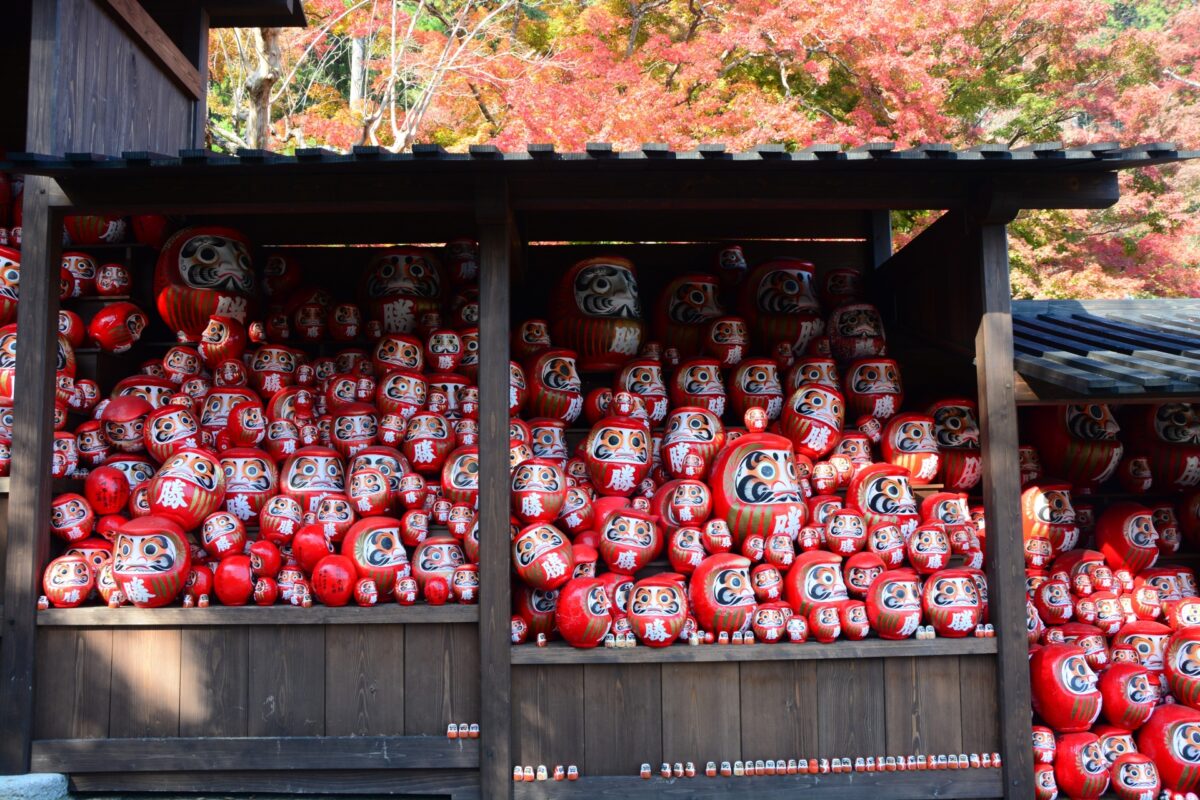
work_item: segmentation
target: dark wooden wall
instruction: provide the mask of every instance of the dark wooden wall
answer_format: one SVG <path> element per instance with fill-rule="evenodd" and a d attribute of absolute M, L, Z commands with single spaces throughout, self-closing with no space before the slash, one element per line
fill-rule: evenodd
<path fill-rule="evenodd" d="M 706 761 L 816 757 L 847 757 L 928 753 L 992 752 L 998 749 L 998 727 L 993 656 L 943 657 L 813 661 L 673 664 L 513 666 L 513 757 L 520 764 L 577 764 L 585 775 L 636 775 L 640 765 L 694 761 L 701 771 Z"/>
<path fill-rule="evenodd" d="M 32 31 L 35 44 L 31 61 L 26 150 L 45 153 L 90 152 L 117 155 L 124 151 L 144 150 L 170 153 L 197 145 L 195 115 L 204 113 L 204 106 L 185 93 L 107 11 L 103 0 L 38 0 L 33 5 Z"/>
<path fill-rule="evenodd" d="M 476 625 L 351 625 L 347 624 L 162 628 L 41 628 L 38 632 L 34 739 L 80 739 L 173 737 L 445 735 L 447 724 L 478 721 L 480 690 Z"/>

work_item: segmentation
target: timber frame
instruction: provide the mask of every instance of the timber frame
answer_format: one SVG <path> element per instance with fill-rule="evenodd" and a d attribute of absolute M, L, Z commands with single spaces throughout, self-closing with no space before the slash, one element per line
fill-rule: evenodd
<path fill-rule="evenodd" d="M 231 157 L 192 149 L 171 157 L 138 151 L 122 157 L 13 155 L 7 168 L 27 174 L 15 433 L 0 659 L 0 703 L 7 720 L 0 753 L 2 771 L 62 770 L 79 790 L 228 790 L 438 794 L 456 797 L 715 797 L 750 790 L 755 797 L 786 797 L 802 789 L 817 798 L 1031 797 L 1033 782 L 1017 449 L 1017 404 L 1006 226 L 1021 208 L 1103 208 L 1118 200 L 1117 169 L 1171 163 L 1191 156 L 1170 146 L 953 150 L 937 144 L 902 152 L 881 144 L 848 152 L 822 145 L 794 153 L 770 147 L 732 156 L 718 146 L 677 153 L 655 144 L 624 154 L 602 144 L 568 155 L 540 145 L 512 155 L 484 146 L 459 155 L 422 145 L 402 156 L 362 147 L 347 155 L 305 149 L 290 157 L 250 150 Z M 822 253 L 854 253 L 890 326 L 920 352 L 977 387 L 984 462 L 991 616 L 998 638 L 819 645 L 576 651 L 559 646 L 513 648 L 509 641 L 510 598 L 507 397 L 510 309 L 524 300 L 513 290 L 568 262 L 564 242 L 626 242 L 651 256 L 691 258 L 714 242 L 737 241 L 751 249 L 774 242 Z M 51 449 L 59 233 L 64 215 L 89 212 L 178 214 L 231 221 L 261 244 L 431 242 L 473 233 L 481 247 L 481 603 L 478 607 L 339 609 L 88 609 L 36 612 L 52 488 L 43 468 Z M 149 735 L 161 719 L 88 728 L 85 655 L 165 636 L 178 674 L 189 674 L 187 643 L 197 641 L 240 681 L 293 680 L 314 647 L 375 647 L 374 630 L 408 639 L 408 650 L 444 664 L 443 710 L 456 707 L 450 691 L 475 692 L 467 706 L 482 726 L 480 741 L 446 740 L 426 724 L 402 735 L 331 735 L 327 726 L 244 726 L 233 736 L 183 723 L 182 705 L 164 735 Z M 611 738 L 637 740 L 650 761 L 657 745 L 666 761 L 728 758 L 762 740 L 759 717 L 769 735 L 823 756 L 907 752 L 945 740 L 966 750 L 1002 752 L 1003 770 L 642 781 L 625 765 L 634 750 L 600 756 L 577 783 L 513 783 L 513 763 L 584 763 L 595 723 Z M 939 221 L 893 255 L 889 209 L 946 209 Z M 637 714 L 644 698 L 663 718 L 662 731 L 622 729 L 621 714 Z M 46 737 L 38 728 L 46 706 L 73 719 L 66 736 Z M 271 648 L 286 665 L 245 664 L 246 648 Z M 53 674 L 38 660 L 51 652 L 75 659 Z M 135 687 L 113 687 L 113 703 L 138 700 Z M 732 729 L 710 732 L 723 708 L 735 716 Z M 954 692 L 952 717 L 935 710 L 948 686 Z M 39 693 L 39 680 L 53 680 L 55 694 Z M 834 695 L 805 694 L 817 681 Z M 771 717 L 777 704 L 791 716 Z"/>

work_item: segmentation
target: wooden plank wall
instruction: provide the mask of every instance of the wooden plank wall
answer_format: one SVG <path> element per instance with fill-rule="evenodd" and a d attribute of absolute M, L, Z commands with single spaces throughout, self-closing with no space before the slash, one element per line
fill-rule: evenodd
<path fill-rule="evenodd" d="M 38 633 L 34 739 L 227 736 L 445 735 L 447 723 L 478 722 L 480 695 L 478 640 L 475 625 L 426 625 L 248 626 L 180 628 L 41 628 Z"/>
<path fill-rule="evenodd" d="M 586 775 L 636 775 L 641 763 L 692 761 L 702 770 L 706 761 L 816 757 L 991 752 L 1000 749 L 993 656 L 966 656 L 824 661 L 625 665 L 513 666 L 513 760 L 520 764 L 577 764 Z"/>
<path fill-rule="evenodd" d="M 57 38 L 53 60 L 36 60 L 31 78 L 27 147 L 40 153 L 89 152 L 118 155 L 123 151 L 140 150 L 173 153 L 184 147 L 195 146 L 195 114 L 204 112 L 120 26 L 99 0 L 46 0 L 34 4 L 35 29 L 45 31 L 50 24 Z"/>

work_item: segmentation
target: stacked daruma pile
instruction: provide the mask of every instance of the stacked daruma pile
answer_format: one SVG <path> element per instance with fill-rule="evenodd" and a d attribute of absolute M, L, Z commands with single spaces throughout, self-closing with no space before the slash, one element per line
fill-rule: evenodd
<path fill-rule="evenodd" d="M 55 444 L 56 474 L 85 478 L 83 491 L 54 498 L 50 530 L 66 547 L 45 571 L 46 606 L 70 607 L 98 597 L 111 606 L 242 604 L 357 604 L 478 601 L 476 501 L 478 489 L 478 308 L 475 242 L 451 241 L 442 252 L 399 247 L 369 254 L 354 302 L 337 296 L 337 281 L 306 282 L 292 252 L 265 253 L 260 280 L 252 246 L 237 230 L 210 226 L 185 228 L 164 239 L 155 269 L 153 292 L 158 314 L 179 343 L 114 385 L 104 400 L 94 385 L 59 378 L 70 409 L 91 417 L 67 430 L 67 413 L 60 415 Z"/>
<path fill-rule="evenodd" d="M 1200 786 L 1200 604 L 1194 572 L 1178 555 L 1182 544 L 1195 551 L 1200 534 L 1200 418 L 1191 404 L 1130 405 L 1120 421 L 1102 404 L 1033 408 L 1023 422 L 1023 431 L 1033 444 L 1021 447 L 1023 533 L 1028 595 L 1027 610 L 1035 727 L 1038 797 L 1097 798 L 1110 788 L 1121 798 L 1154 798 L 1162 786 L 1181 794 Z"/>
<path fill-rule="evenodd" d="M 962 397 L 906 410 L 899 365 L 888 355 L 879 312 L 862 300 L 857 270 L 831 270 L 818 282 L 813 264 L 790 258 L 773 259 L 748 270 L 740 247 L 721 251 L 713 273 L 684 274 L 666 284 L 646 325 L 634 263 L 617 255 L 588 258 L 566 269 L 551 300 L 550 319 L 526 319 L 513 331 L 510 396 L 514 590 L 513 643 L 559 635 L 573 646 L 723 642 L 830 642 L 840 638 L 985 635 L 987 614 L 982 508 L 969 508 L 968 494 L 981 480 L 975 402 Z M 567 444 L 570 427 L 589 426 L 574 449 Z M 937 481 L 945 485 L 919 501 L 913 491 Z"/>

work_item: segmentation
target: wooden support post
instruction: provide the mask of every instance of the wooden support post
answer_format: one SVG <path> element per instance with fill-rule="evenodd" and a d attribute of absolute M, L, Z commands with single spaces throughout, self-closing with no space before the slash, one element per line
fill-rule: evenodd
<path fill-rule="evenodd" d="M 877 269 L 893 255 L 892 249 L 893 247 L 890 211 L 881 210 L 868 212 L 868 223 L 870 231 L 870 239 L 868 243 L 870 248 L 870 260 L 873 268 Z"/>
<path fill-rule="evenodd" d="M 1006 224 L 1012 217 L 1006 211 L 984 218 L 971 235 L 976 263 L 970 265 L 980 273 L 982 312 L 975 343 L 987 531 L 987 569 L 991 619 L 998 633 L 997 681 L 999 697 L 1005 797 L 1022 799 L 1034 796 L 1034 776 L 1031 746 L 1031 694 L 1027 657 L 1024 562 L 1019 502 L 1021 493 L 1017 453 L 1018 431 L 1014 390 L 1013 344 Z"/>
<path fill-rule="evenodd" d="M 0 644 L 0 708 L 4 709 L 5 735 L 0 738 L 0 773 L 17 774 L 29 771 L 34 711 L 34 670 L 37 604 L 41 574 L 48 555 L 50 507 L 52 488 L 48 467 L 52 450 L 57 346 L 58 294 L 62 217 L 48 202 L 57 187 L 52 179 L 29 176 L 25 180 L 23 215 L 22 288 L 18 311 L 19 345 L 17 349 L 8 537 L 3 615 L 3 635 Z"/>
<path fill-rule="evenodd" d="M 480 250 L 479 384 L 481 408 L 479 509 L 480 551 L 480 657 L 481 709 L 480 796 L 497 799 L 511 796 L 512 784 L 511 772 L 510 559 L 510 495 L 508 394 L 509 382 L 509 330 L 511 245 L 514 230 L 506 183 L 501 179 L 480 181 L 477 188 L 477 220 Z"/>

